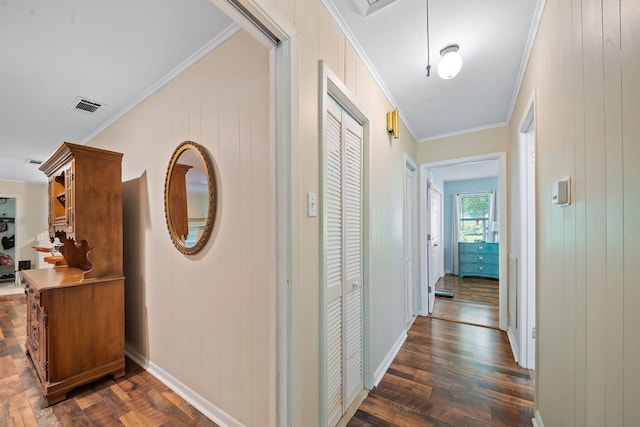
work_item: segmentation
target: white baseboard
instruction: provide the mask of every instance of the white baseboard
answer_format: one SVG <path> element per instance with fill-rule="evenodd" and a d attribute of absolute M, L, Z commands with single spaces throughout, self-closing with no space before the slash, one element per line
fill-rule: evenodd
<path fill-rule="evenodd" d="M 382 362 L 374 372 L 374 388 L 378 385 L 405 341 L 407 337 L 407 332 L 403 331 L 399 337 Z"/>
<path fill-rule="evenodd" d="M 155 364 L 139 353 L 127 344 L 124 353 L 159 380 L 174 391 L 213 422 L 222 426 L 237 427 L 242 427 L 243 424 L 216 406 L 209 402 L 170 374 Z"/>
<path fill-rule="evenodd" d="M 520 359 L 519 356 L 519 348 L 516 341 L 511 328 L 509 328 L 511 327 L 507 328 L 507 334 L 514 358 L 516 363 L 518 363 Z"/>
<path fill-rule="evenodd" d="M 532 423 L 534 427 L 544 427 L 544 424 L 543 424 L 540 412 L 537 410 L 535 410 L 534 414 L 534 418 L 532 419 Z"/>

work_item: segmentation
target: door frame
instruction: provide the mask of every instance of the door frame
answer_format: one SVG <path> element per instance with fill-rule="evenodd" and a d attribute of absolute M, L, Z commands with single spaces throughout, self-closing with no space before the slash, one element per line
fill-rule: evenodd
<path fill-rule="evenodd" d="M 15 241 L 14 246 L 14 275 L 15 273 L 14 283 L 16 290 L 21 289 L 19 286 L 19 275 L 18 268 L 19 262 L 22 258 L 21 253 L 22 243 L 25 239 L 22 239 L 22 232 L 20 223 L 18 219 L 21 212 L 21 205 L 22 201 L 20 195 L 11 193 L 0 193 L 0 198 L 11 199 L 15 199 L 15 211 L 13 216 L 14 220 L 13 227 L 14 225 L 14 237 Z M 32 268 L 36 268 L 35 264 L 31 258 L 32 264 Z M 23 293 L 21 291 L 15 293 Z"/>
<path fill-rule="evenodd" d="M 536 148 L 535 103 L 535 92 L 530 98 L 519 126 L 519 168 L 520 173 L 519 186 L 519 224 L 518 231 L 520 239 L 518 262 L 516 301 L 517 308 L 519 343 L 516 359 L 521 366 L 528 369 L 535 369 L 536 281 L 536 173 L 535 152 Z"/>
<path fill-rule="evenodd" d="M 364 108 L 358 103 L 357 99 L 325 62 L 320 59 L 319 64 L 319 105 L 318 112 L 319 116 L 320 174 L 320 194 L 323 194 L 326 184 L 326 177 L 324 173 L 326 162 L 324 148 L 326 121 L 325 114 L 328 100 L 330 96 L 342 106 L 344 110 L 359 122 L 363 127 L 362 150 L 362 197 L 362 248 L 363 276 L 362 285 L 363 293 L 362 326 L 363 382 L 364 388 L 370 390 L 374 385 L 374 375 L 370 358 L 371 351 L 370 328 L 371 299 L 369 286 L 371 274 L 371 254 L 370 195 L 369 177 L 370 171 L 370 116 Z M 326 258 L 324 245 L 326 230 L 324 222 L 326 208 L 320 196 L 320 203 L 322 207 L 320 226 L 322 235 L 320 241 L 320 331 L 320 425 L 327 425 L 326 417 L 327 405 L 325 391 L 327 387 L 326 347 L 326 320 L 325 311 L 326 301 L 324 290 Z"/>
<path fill-rule="evenodd" d="M 507 209 L 509 196 L 507 192 L 507 153 L 503 151 L 491 153 L 450 159 L 420 164 L 420 197 L 425 200 L 421 201 L 421 231 L 420 236 L 421 260 L 421 295 L 427 295 L 428 277 L 428 272 L 426 264 L 426 237 L 428 226 L 425 209 L 427 208 L 426 193 L 431 168 L 488 160 L 498 160 L 499 166 L 499 185 L 498 210 L 500 243 L 499 248 L 499 329 L 507 331 L 507 271 L 508 253 L 507 249 L 508 223 Z M 421 308 L 421 314 L 426 315 L 425 310 L 424 304 Z"/>
<path fill-rule="evenodd" d="M 404 282 L 407 287 L 406 292 L 408 293 L 407 298 L 408 305 L 407 309 L 411 317 L 415 316 L 416 312 L 416 300 L 415 296 L 419 294 L 417 283 L 419 282 L 415 260 L 418 253 L 417 243 L 418 227 L 416 212 L 416 190 L 419 186 L 417 163 L 411 157 L 408 153 L 404 153 L 404 220 L 406 221 L 409 208 L 410 208 L 411 233 L 407 233 L 407 229 L 406 222 L 404 227 L 405 249 L 405 276 L 407 273 L 407 240 L 411 251 L 412 260 L 411 267 L 411 283 L 408 283 L 406 276 Z M 407 196 L 407 188 L 408 184 L 407 177 L 407 173 L 412 173 L 414 190 L 409 203 Z M 408 325 L 407 319 L 402 320 Z"/>

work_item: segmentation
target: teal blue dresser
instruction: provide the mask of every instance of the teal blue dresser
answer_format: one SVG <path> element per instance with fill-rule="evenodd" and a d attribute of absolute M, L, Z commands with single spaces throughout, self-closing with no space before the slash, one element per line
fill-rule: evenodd
<path fill-rule="evenodd" d="M 475 242 L 471 243 L 463 242 L 459 242 L 459 266 L 458 277 L 471 276 L 475 276 L 499 279 L 499 244 L 495 243 Z"/>

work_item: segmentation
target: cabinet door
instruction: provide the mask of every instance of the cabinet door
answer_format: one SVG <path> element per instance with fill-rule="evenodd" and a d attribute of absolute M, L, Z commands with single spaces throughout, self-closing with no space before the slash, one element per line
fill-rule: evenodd
<path fill-rule="evenodd" d="M 50 227 L 53 226 L 57 229 L 65 224 L 66 206 L 66 196 L 65 173 L 64 171 L 60 174 L 52 177 L 49 184 L 49 219 Z"/>
<path fill-rule="evenodd" d="M 28 285 L 27 290 L 27 344 L 30 349 L 31 356 L 34 363 L 35 364 L 41 367 L 44 360 L 44 353 L 45 347 L 44 336 L 44 330 L 45 324 L 43 315 L 43 311 L 40 305 L 40 293 Z"/>
<path fill-rule="evenodd" d="M 66 198 L 65 207 L 65 232 L 69 234 L 74 232 L 75 226 L 75 193 L 74 189 L 75 167 L 75 160 L 71 160 L 69 167 L 65 171 L 65 200 Z"/>
<path fill-rule="evenodd" d="M 48 367 L 47 331 L 47 312 L 43 310 L 39 300 L 39 294 L 35 296 L 36 300 L 37 313 L 38 335 L 38 347 L 36 351 L 38 362 L 44 375 L 43 379 L 47 382 L 49 378 Z"/>

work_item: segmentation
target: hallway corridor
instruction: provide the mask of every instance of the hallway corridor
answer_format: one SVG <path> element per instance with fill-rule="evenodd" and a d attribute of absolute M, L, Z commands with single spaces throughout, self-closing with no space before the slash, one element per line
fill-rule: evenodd
<path fill-rule="evenodd" d="M 409 331 L 407 339 L 379 385 L 371 391 L 347 426 L 364 426 L 530 426 L 534 407 L 533 385 L 527 370 L 520 368 L 514 361 L 506 333 L 495 329 L 427 317 L 418 317 Z"/>

